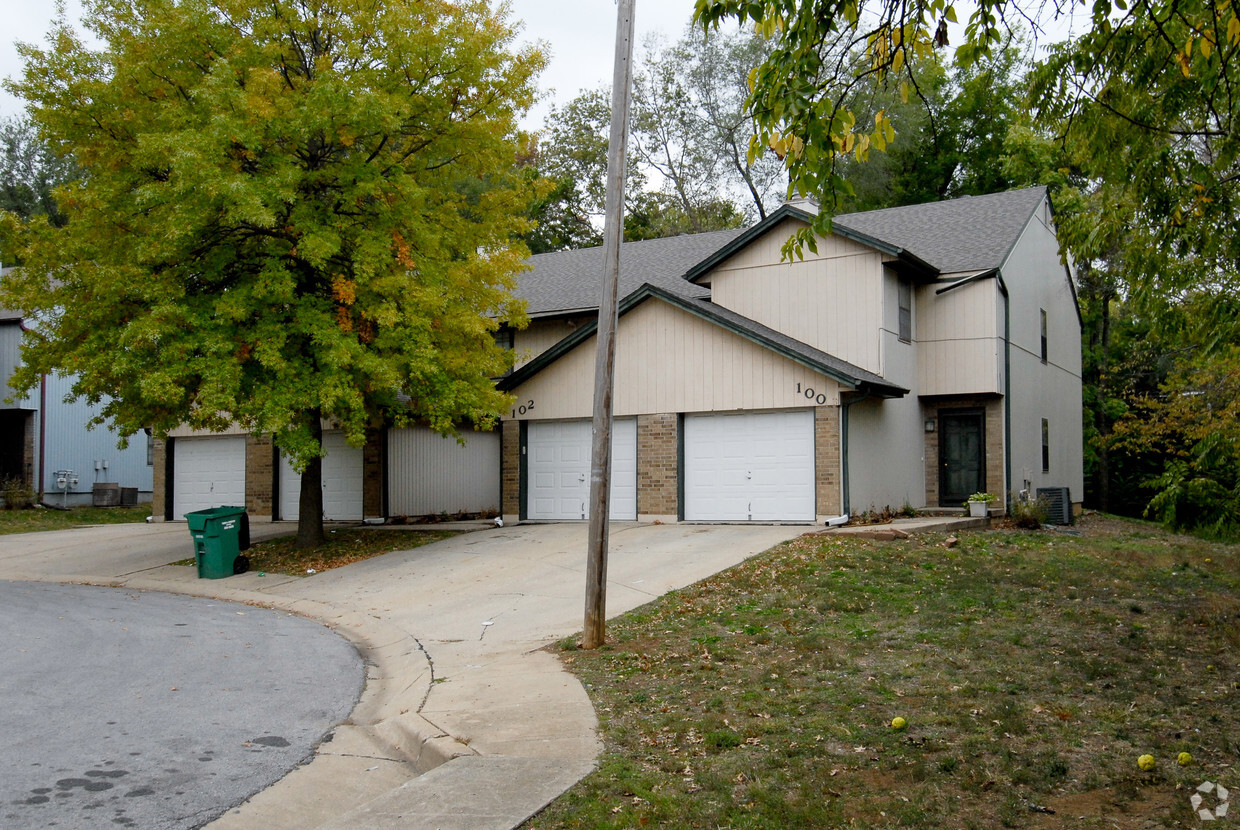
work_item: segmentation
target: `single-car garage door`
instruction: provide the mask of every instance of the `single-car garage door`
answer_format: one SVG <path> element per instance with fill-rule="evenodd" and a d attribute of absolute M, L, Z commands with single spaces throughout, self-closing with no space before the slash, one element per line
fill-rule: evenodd
<path fill-rule="evenodd" d="M 811 521 L 815 520 L 815 490 L 814 421 L 813 410 L 786 410 L 782 411 L 687 415 L 684 422 L 685 492 L 684 519 L 703 521 Z"/>
<path fill-rule="evenodd" d="M 363 449 L 348 446 L 343 431 L 325 431 L 322 439 L 325 452 L 322 462 L 323 515 L 325 519 L 342 521 L 363 519 Z M 299 518 L 300 491 L 301 475 L 294 470 L 286 457 L 281 454 L 280 473 L 280 519 L 293 522 Z"/>
<path fill-rule="evenodd" d="M 242 435 L 238 436 L 174 438 L 173 443 L 173 519 L 183 519 L 188 512 L 222 506 L 245 506 L 245 466 L 246 438 Z"/>
<path fill-rule="evenodd" d="M 592 437 L 592 423 L 588 420 L 529 422 L 526 435 L 527 493 L 526 520 L 580 520 L 588 518 Z M 635 520 L 637 516 L 636 480 L 636 419 L 618 419 L 613 422 L 612 445 L 612 470 L 609 518 L 614 521 Z"/>

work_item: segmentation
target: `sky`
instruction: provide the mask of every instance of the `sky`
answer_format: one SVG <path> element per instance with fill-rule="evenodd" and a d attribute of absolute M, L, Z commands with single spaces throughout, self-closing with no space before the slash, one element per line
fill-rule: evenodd
<path fill-rule="evenodd" d="M 544 41 L 552 54 L 549 66 L 540 77 L 539 86 L 548 95 L 525 120 L 525 126 L 532 128 L 540 124 L 552 99 L 564 104 L 582 89 L 610 83 L 613 71 L 617 8 L 614 0 L 511 0 L 512 19 L 525 21 L 519 39 L 524 42 Z M 14 0 L 7 2 L 3 17 L 3 41 L 0 45 L 0 78 L 20 77 L 22 63 L 14 44 L 18 41 L 42 44 L 55 13 L 55 0 Z M 660 32 L 670 41 L 677 39 L 691 18 L 694 0 L 635 0 L 635 23 L 639 45 L 650 32 Z M 0 116 L 20 115 L 22 102 L 0 89 Z M 70 17 L 76 20 L 81 8 L 80 0 L 65 0 Z"/>

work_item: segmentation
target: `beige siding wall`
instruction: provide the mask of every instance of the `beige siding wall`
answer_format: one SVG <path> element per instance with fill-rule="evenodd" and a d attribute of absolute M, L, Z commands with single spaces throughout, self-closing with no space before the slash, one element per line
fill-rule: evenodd
<path fill-rule="evenodd" d="M 947 284 L 943 282 L 918 287 L 914 297 L 915 331 L 918 355 L 918 392 L 922 395 L 993 394 L 1002 392 L 1002 300 L 996 279 L 983 279 L 938 295 L 934 292 Z"/>
<path fill-rule="evenodd" d="M 577 329 L 582 323 L 595 318 L 591 317 L 578 319 L 532 320 L 526 329 L 514 332 L 515 367 L 519 367 L 527 363 Z"/>
<path fill-rule="evenodd" d="M 716 268 L 708 277 L 712 291 L 712 301 L 858 366 L 877 373 L 883 372 L 879 333 L 884 323 L 883 256 L 877 251 L 840 237 L 818 238 L 818 254 L 807 252 L 803 261 L 781 262 L 780 247 L 801 224 L 790 220 L 779 225 Z"/>
<path fill-rule="evenodd" d="M 614 413 L 618 416 L 658 413 L 790 408 L 840 403 L 837 383 L 724 329 L 654 298 L 623 316 L 618 329 Z M 585 418 L 592 414 L 595 348 L 593 336 L 514 391 L 520 411 L 508 412 L 508 417 L 530 419 Z M 813 390 L 813 397 L 806 397 L 806 390 Z"/>

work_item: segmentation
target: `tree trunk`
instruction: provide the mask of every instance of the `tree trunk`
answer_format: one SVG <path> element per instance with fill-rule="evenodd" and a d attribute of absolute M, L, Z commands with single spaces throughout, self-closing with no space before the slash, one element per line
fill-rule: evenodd
<path fill-rule="evenodd" d="M 301 476 L 298 529 L 295 544 L 296 549 L 312 549 L 320 546 L 326 541 L 323 524 L 322 465 L 322 457 L 318 456 L 311 460 Z M 320 412 L 317 408 L 308 414 L 310 432 L 318 444 L 322 447 L 322 433 Z"/>

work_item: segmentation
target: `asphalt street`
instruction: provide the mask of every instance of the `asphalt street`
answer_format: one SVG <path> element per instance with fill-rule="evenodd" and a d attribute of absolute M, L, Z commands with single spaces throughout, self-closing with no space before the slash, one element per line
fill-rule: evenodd
<path fill-rule="evenodd" d="M 0 741 L 0 826 L 10 830 L 30 828 L 194 828 L 206 823 L 279 779 L 310 756 L 313 748 L 350 714 L 362 690 L 365 668 L 353 646 L 329 629 L 289 613 L 212 600 L 115 588 L 0 581 Z"/>

